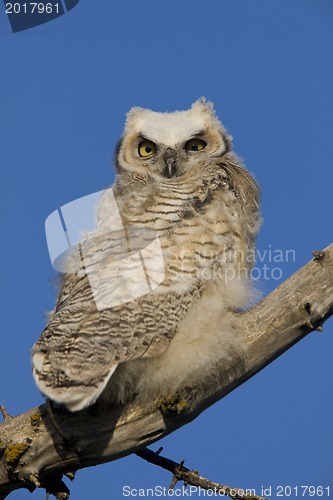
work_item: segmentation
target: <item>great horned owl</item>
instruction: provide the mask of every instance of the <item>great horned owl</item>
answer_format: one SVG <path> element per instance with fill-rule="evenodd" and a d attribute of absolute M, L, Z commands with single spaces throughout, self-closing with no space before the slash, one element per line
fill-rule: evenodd
<path fill-rule="evenodd" d="M 258 185 L 231 149 L 231 139 L 215 114 L 212 104 L 201 98 L 187 111 L 164 113 L 133 107 L 128 114 L 124 133 L 116 152 L 116 179 L 113 189 L 124 228 L 144 228 L 157 232 L 163 255 L 164 279 L 158 286 L 142 296 L 99 310 L 84 266 L 75 266 L 75 261 L 82 260 L 82 252 L 76 251 L 68 258 L 73 264 L 72 271 L 64 274 L 57 303 L 47 326 L 33 348 L 34 377 L 41 392 L 55 402 L 63 404 L 72 412 L 91 406 L 98 398 L 118 404 L 134 398 L 173 392 L 184 380 L 189 386 L 193 375 L 198 369 L 202 372 L 231 348 L 242 348 L 237 338 L 237 330 L 233 322 L 234 311 L 244 307 L 249 297 L 250 281 L 249 277 L 256 236 L 260 225 Z M 88 239 L 89 254 L 92 261 L 96 258 L 103 263 L 106 283 L 114 279 L 104 255 L 114 237 L 108 223 L 111 207 L 107 192 L 101 198 L 97 212 L 97 228 Z"/>

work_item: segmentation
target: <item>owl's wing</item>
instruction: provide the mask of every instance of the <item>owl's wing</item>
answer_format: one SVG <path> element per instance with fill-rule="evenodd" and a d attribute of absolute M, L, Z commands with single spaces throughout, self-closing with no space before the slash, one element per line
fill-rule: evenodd
<path fill-rule="evenodd" d="M 54 315 L 33 348 L 32 356 L 34 377 L 41 392 L 54 401 L 66 405 L 69 410 L 76 411 L 93 404 L 102 392 L 119 364 L 139 357 L 156 355 L 164 351 L 176 331 L 178 324 L 192 301 L 192 294 L 188 293 L 186 297 L 171 293 L 167 294 L 151 292 L 134 300 L 106 309 L 98 310 L 90 282 L 86 274 L 81 276 L 77 274 L 65 276 Z"/>
<path fill-rule="evenodd" d="M 244 213 L 245 233 L 246 239 L 250 249 L 251 248 L 256 238 L 262 221 L 259 209 L 260 199 L 260 189 L 253 176 L 240 163 L 236 155 L 232 153 L 228 153 L 224 158 L 224 160 L 221 165 L 228 175 L 229 189 L 235 192 L 236 197 L 238 201 L 238 208 Z"/>

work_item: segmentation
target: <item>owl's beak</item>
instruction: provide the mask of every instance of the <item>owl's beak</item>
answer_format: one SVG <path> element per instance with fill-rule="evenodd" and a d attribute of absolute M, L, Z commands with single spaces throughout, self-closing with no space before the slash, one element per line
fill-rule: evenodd
<path fill-rule="evenodd" d="M 163 156 L 164 163 L 163 173 L 165 177 L 171 178 L 176 174 L 177 168 L 177 155 L 176 151 L 170 148 L 167 148 L 167 149 Z"/>

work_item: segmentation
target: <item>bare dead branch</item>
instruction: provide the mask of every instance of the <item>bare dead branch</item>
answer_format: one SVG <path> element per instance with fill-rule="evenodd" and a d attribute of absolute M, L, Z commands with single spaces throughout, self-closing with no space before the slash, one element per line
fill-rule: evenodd
<path fill-rule="evenodd" d="M 167 470 L 173 474 L 173 480 L 169 489 L 173 489 L 178 481 L 183 481 L 185 485 L 189 484 L 204 489 L 213 491 L 222 496 L 227 496 L 235 500 L 267 500 L 262 497 L 253 494 L 239 488 L 236 488 L 219 484 L 209 480 L 199 475 L 197 471 L 189 469 L 183 466 L 183 461 L 179 464 L 152 451 L 146 448 L 145 448 L 136 452 L 136 455 L 151 463 Z"/>
<path fill-rule="evenodd" d="M 333 314 L 333 244 L 325 250 L 314 254 L 314 259 L 287 280 L 255 307 L 240 315 L 243 338 L 247 348 L 242 357 L 237 352 L 226 361 L 225 356 L 218 367 L 208 367 L 203 380 L 198 378 L 190 388 L 182 387 L 179 396 L 184 404 L 171 406 L 166 412 L 153 398 L 150 404 L 141 405 L 135 401 L 125 406 L 114 408 L 106 412 L 102 410 L 89 410 L 73 414 L 57 411 L 53 416 L 62 432 L 60 436 L 44 404 L 14 418 L 8 418 L 0 426 L 0 500 L 15 489 L 24 487 L 31 491 L 40 485 L 60 498 L 66 498 L 66 493 L 61 477 L 78 469 L 114 460 L 138 451 L 191 421 L 208 407 L 232 391 L 313 330 L 322 328 L 323 323 Z"/>

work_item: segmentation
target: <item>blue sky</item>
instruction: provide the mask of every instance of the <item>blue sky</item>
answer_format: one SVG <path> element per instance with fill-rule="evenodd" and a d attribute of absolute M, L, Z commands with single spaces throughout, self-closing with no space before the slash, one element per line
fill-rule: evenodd
<path fill-rule="evenodd" d="M 313 250 L 321 249 L 332 242 L 333 176 L 331 153 L 333 125 L 333 3 L 329 0 L 212 0 L 207 3 L 196 1 L 81 1 L 73 10 L 48 24 L 13 34 L 1 3 L 0 34 L 1 73 L 0 88 L 0 177 L 2 225 L 1 265 L 1 347 L 0 402 L 15 416 L 42 402 L 31 375 L 30 349 L 44 326 L 46 313 L 54 304 L 53 272 L 48 255 L 44 231 L 45 218 L 61 205 L 109 186 L 115 177 L 112 163 L 115 144 L 122 132 L 125 114 L 134 105 L 165 111 L 188 108 L 201 95 L 214 102 L 218 115 L 234 138 L 234 148 L 261 185 L 264 223 L 258 242 L 259 252 L 292 250 L 295 256 L 278 263 L 266 260 L 257 264 L 261 290 L 265 295 L 281 282 L 274 278 L 282 273 L 282 281 L 308 261 Z M 205 412 L 193 422 L 160 442 L 166 455 L 175 460 L 185 459 L 186 466 L 215 481 L 244 488 L 272 487 L 272 498 L 278 498 L 276 487 L 330 486 L 332 497 L 333 439 L 332 361 L 333 323 L 331 319 L 324 327 L 325 334 L 313 333 L 245 384 Z M 80 471 L 71 487 L 71 498 L 79 500 L 121 498 L 124 485 L 136 488 L 169 486 L 171 475 L 133 456 L 111 463 Z M 11 499 L 44 498 L 44 492 L 16 491 Z M 264 262 L 271 269 L 266 276 L 261 276 Z M 289 499 L 300 496 L 294 489 Z"/>

